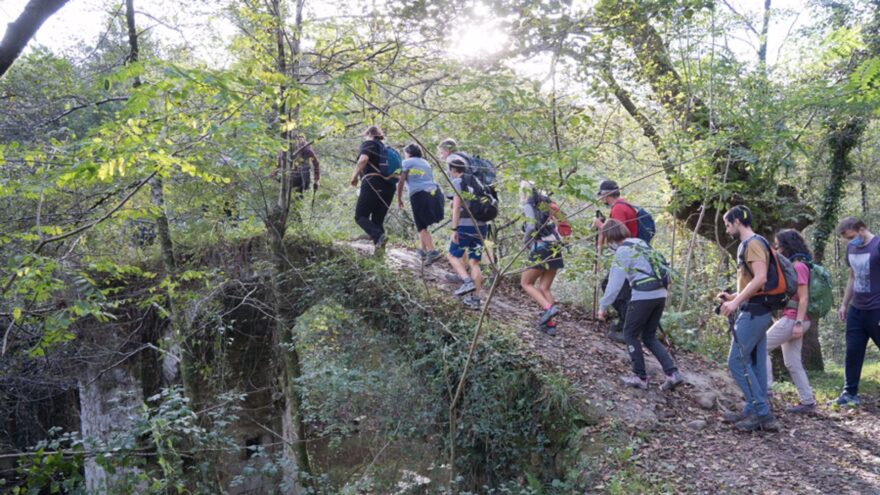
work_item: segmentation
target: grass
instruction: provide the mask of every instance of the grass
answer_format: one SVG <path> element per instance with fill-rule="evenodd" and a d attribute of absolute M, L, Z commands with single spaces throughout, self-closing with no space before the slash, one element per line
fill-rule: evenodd
<path fill-rule="evenodd" d="M 808 372 L 809 379 L 817 402 L 822 403 L 836 399 L 841 393 L 844 382 L 844 368 L 836 363 L 826 363 L 826 370 L 822 372 Z M 859 389 L 859 395 L 880 396 L 880 359 L 864 363 Z M 793 403 L 798 403 L 797 390 L 787 374 L 786 374 L 773 384 L 773 390 L 782 393 L 786 402 Z"/>

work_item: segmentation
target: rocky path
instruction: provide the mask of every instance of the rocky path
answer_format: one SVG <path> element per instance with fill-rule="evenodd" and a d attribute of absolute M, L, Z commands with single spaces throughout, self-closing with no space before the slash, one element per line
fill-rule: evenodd
<path fill-rule="evenodd" d="M 657 387 L 663 375 L 652 355 L 646 358 L 653 386 L 647 391 L 623 388 L 617 378 L 629 370 L 629 359 L 623 345 L 611 342 L 604 335 L 604 325 L 591 321 L 587 315 L 575 309 L 564 309 L 557 318 L 559 333 L 551 337 L 537 331 L 531 321 L 537 317 L 537 306 L 519 290 L 514 281 L 498 292 L 490 303 L 489 318 L 521 323 L 519 334 L 525 347 L 539 356 L 546 365 L 566 375 L 581 393 L 580 397 L 609 422 L 622 423 L 630 430 L 647 432 L 630 461 L 643 477 L 665 485 L 675 492 L 710 493 L 809 494 L 880 494 L 880 406 L 876 398 L 864 397 L 860 410 L 833 410 L 824 404 L 814 416 L 785 415 L 782 404 L 774 404 L 774 411 L 782 426 L 778 433 L 739 433 L 721 422 L 721 411 L 739 406 L 741 396 L 725 368 L 693 354 L 678 351 L 676 358 L 687 383 L 670 393 L 661 392 Z M 413 272 L 442 291 L 452 291 L 455 285 L 444 280 L 450 266 L 443 261 L 423 270 L 413 250 L 388 248 L 385 261 L 392 267 Z M 358 252 L 373 252 L 370 244 L 351 244 Z"/>

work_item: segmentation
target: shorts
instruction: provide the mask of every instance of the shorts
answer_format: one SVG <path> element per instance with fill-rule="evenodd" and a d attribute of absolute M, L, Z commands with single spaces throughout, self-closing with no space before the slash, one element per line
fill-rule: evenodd
<path fill-rule="evenodd" d="M 449 252 L 453 257 L 462 258 L 467 250 L 469 259 L 480 261 L 482 257 L 483 247 L 483 240 L 488 234 L 488 226 L 484 225 L 479 227 L 479 235 L 477 232 L 477 227 L 473 226 L 459 226 L 457 230 L 458 234 L 458 243 L 450 242 L 449 248 Z"/>
<path fill-rule="evenodd" d="M 291 170 L 291 191 L 296 193 L 301 196 L 305 192 L 309 190 L 311 182 L 310 177 L 310 169 L 307 167 L 300 167 L 302 168 Z"/>
<path fill-rule="evenodd" d="M 412 213 L 417 231 L 425 230 L 431 225 L 439 222 L 443 219 L 445 202 L 442 194 L 438 188 L 432 192 L 426 191 L 419 191 L 410 196 L 410 201 Z"/>
<path fill-rule="evenodd" d="M 529 254 L 529 262 L 533 264 L 529 268 L 544 270 L 559 270 L 564 268 L 563 255 L 563 246 L 559 243 L 536 242 Z"/>

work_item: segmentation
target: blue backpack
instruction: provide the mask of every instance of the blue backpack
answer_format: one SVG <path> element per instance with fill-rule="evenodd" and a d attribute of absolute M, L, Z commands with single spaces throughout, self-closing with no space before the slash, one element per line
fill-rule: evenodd
<path fill-rule="evenodd" d="M 392 184 L 396 184 L 401 171 L 402 163 L 401 155 L 399 153 L 394 147 L 383 145 L 380 156 L 380 162 L 379 171 L 382 176 Z"/>
<path fill-rule="evenodd" d="M 636 218 L 638 229 L 638 233 L 637 237 L 650 245 L 651 242 L 656 233 L 656 226 L 653 218 L 651 214 L 642 208 L 633 205 L 627 202 L 623 201 L 622 202 L 634 210 L 636 214 Z"/>

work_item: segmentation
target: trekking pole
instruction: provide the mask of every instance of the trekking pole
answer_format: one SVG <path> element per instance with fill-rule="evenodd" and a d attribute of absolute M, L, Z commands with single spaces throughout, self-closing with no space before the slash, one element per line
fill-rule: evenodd
<path fill-rule="evenodd" d="M 593 275 L 594 275 L 593 308 L 593 319 L 597 320 L 598 304 L 598 293 L 600 282 L 598 278 L 599 272 L 600 242 L 600 229 L 597 230 L 595 237 L 595 255 Z M 596 218 L 601 220 L 604 222 L 605 218 L 601 211 L 597 209 L 596 214 Z"/>
<path fill-rule="evenodd" d="M 438 232 L 439 230 L 443 228 L 451 222 L 451 218 L 450 218 L 432 230 L 431 233 L 434 234 Z"/>
<path fill-rule="evenodd" d="M 740 359 L 744 367 L 744 375 L 751 397 L 751 403 L 755 414 L 757 414 L 757 404 L 755 392 L 750 377 L 750 367 L 741 344 L 738 339 L 735 330 L 735 317 L 733 313 L 727 316 L 728 322 L 728 330 L 733 339 L 734 345 L 737 349 Z M 715 310 L 716 314 L 720 314 L 721 305 L 719 304 Z"/>
<path fill-rule="evenodd" d="M 313 184 L 310 205 L 310 215 L 309 224 L 313 223 L 314 217 L 314 208 L 315 204 L 316 194 L 317 187 Z"/>
<path fill-rule="evenodd" d="M 674 349 L 674 346 L 670 339 L 668 334 L 660 323 L 658 323 L 658 328 L 661 334 L 662 339 L 664 344 L 674 360 L 677 360 Z"/>

